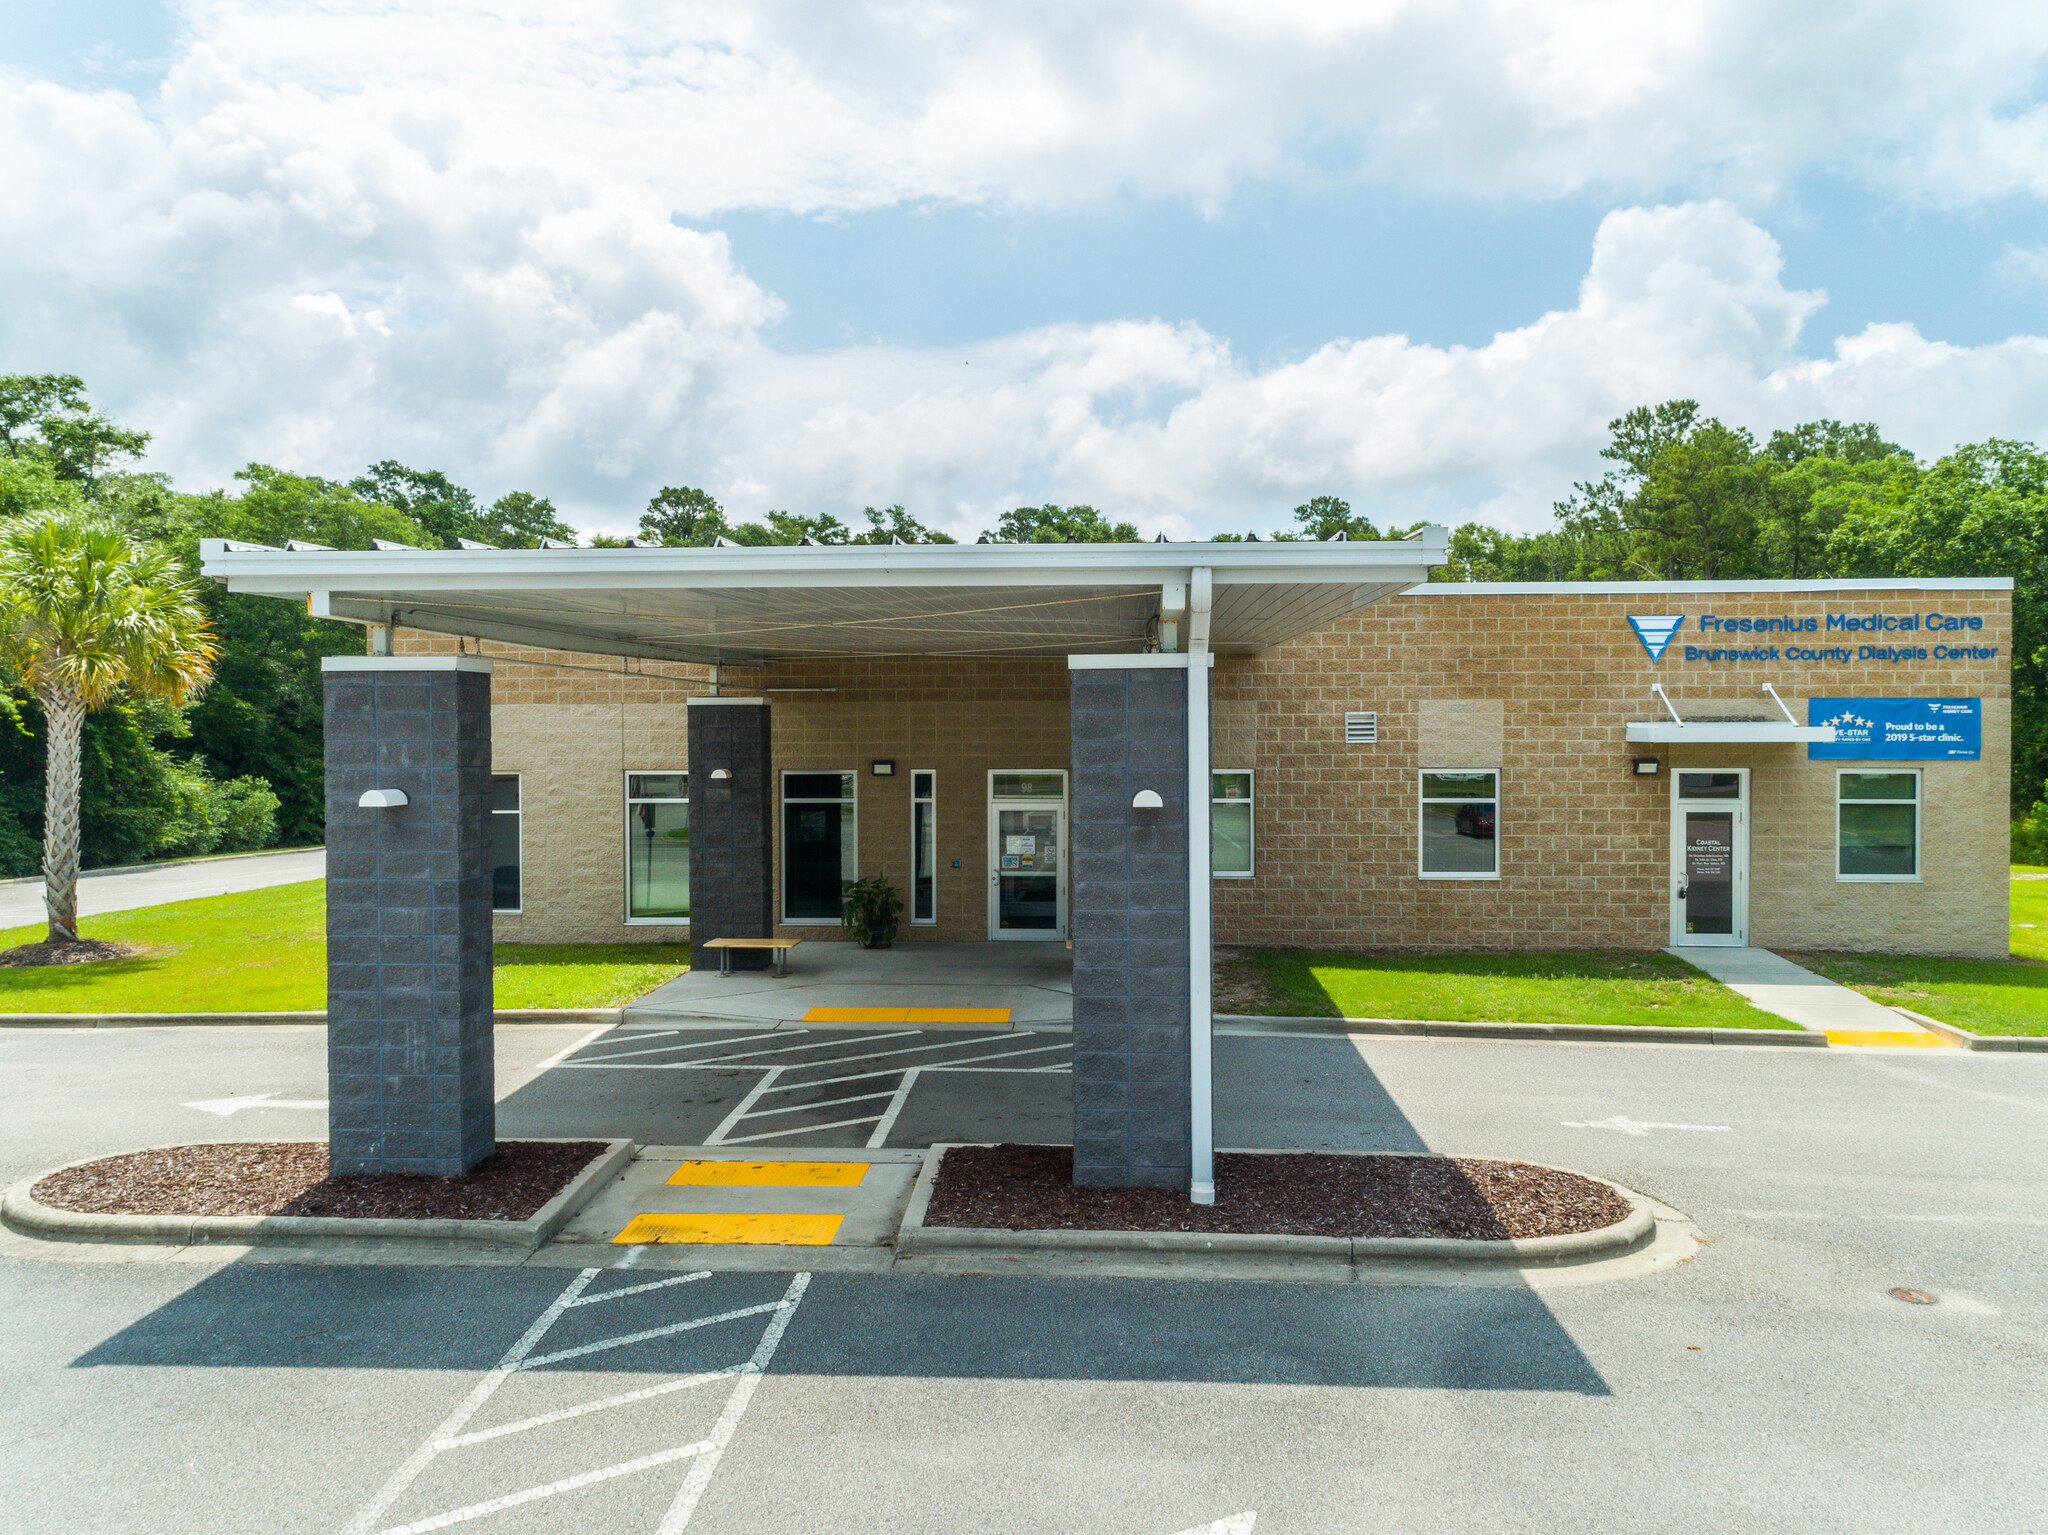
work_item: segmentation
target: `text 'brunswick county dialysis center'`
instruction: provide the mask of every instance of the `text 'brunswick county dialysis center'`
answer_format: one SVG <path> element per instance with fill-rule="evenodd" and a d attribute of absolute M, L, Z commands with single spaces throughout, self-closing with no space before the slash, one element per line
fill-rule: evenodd
<path fill-rule="evenodd" d="M 331 1131 L 336 1170 L 465 1168 L 490 1150 L 490 945 L 495 942 L 672 941 L 743 937 L 837 938 L 842 882 L 883 873 L 906 900 L 897 942 L 1072 942 L 1077 1181 L 1208 1189 L 1211 944 L 1338 950 L 1455 951 L 1729 945 L 2005 956 L 2011 580 L 1428 584 L 1447 538 L 1436 526 L 1402 541 L 347 551 L 205 542 L 206 576 L 368 626 L 367 654 L 326 663 Z"/>

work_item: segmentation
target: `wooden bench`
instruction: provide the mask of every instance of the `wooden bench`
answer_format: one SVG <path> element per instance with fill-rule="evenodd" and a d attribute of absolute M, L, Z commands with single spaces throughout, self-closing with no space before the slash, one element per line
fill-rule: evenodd
<path fill-rule="evenodd" d="M 786 975 L 786 959 L 788 951 L 802 942 L 801 938 L 763 938 L 723 937 L 706 941 L 701 947 L 720 951 L 720 976 L 731 977 L 730 952 L 737 949 L 773 951 L 773 973 L 778 977 Z"/>

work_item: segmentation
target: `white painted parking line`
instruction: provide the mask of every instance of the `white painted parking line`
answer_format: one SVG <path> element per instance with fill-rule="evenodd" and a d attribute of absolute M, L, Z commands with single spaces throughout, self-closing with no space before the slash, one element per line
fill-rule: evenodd
<path fill-rule="evenodd" d="M 329 1100 L 291 1100 L 279 1099 L 274 1092 L 255 1095 L 185 1103 L 180 1106 L 205 1112 L 222 1117 L 229 1117 L 238 1112 L 249 1109 L 327 1110 Z"/>
<path fill-rule="evenodd" d="M 828 1122 L 821 1124 L 809 1124 L 793 1127 L 785 1127 L 764 1133 L 741 1136 L 730 1136 L 718 1144 L 735 1145 L 767 1140 L 775 1140 L 797 1134 L 809 1134 L 820 1131 L 874 1123 L 880 1115 Z"/>
<path fill-rule="evenodd" d="M 548 1071 L 612 1030 L 616 1025 L 607 1022 L 596 1027 L 575 1041 L 530 1068 L 535 1075 Z"/>
<path fill-rule="evenodd" d="M 885 1112 L 877 1123 L 866 1144 L 870 1149 L 883 1147 L 921 1073 L 921 1068 L 913 1067 L 906 1071 Z"/>
<path fill-rule="evenodd" d="M 1647 1136 L 1651 1130 L 1670 1130 L 1703 1132 L 1732 1133 L 1732 1126 L 1635 1121 L 1624 1115 L 1617 1115 L 1605 1120 L 1582 1122 L 1561 1122 L 1565 1127 L 1578 1128 L 1613 1129 L 1632 1136 Z"/>
<path fill-rule="evenodd" d="M 704 1140 L 707 1146 L 746 1144 L 851 1127 L 874 1126 L 865 1143 L 869 1149 L 884 1146 L 921 1075 L 931 1073 L 1072 1071 L 1069 1063 L 1054 1062 L 1045 1067 L 1000 1066 L 988 1063 L 1072 1050 L 1070 1040 L 1018 1048 L 988 1048 L 1011 1044 L 1017 1036 L 995 1037 L 980 1035 L 965 1038 L 928 1040 L 917 1045 L 851 1055 L 824 1055 L 810 1060 L 759 1066 L 764 1075 Z M 739 1134 L 741 1127 L 770 1118 L 789 1118 L 832 1107 L 887 1098 L 874 1112 L 831 1121 L 795 1123 Z M 898 1077 L 893 1086 L 784 1107 L 761 1107 L 764 1102 L 779 1095 L 891 1077 Z M 814 1078 L 800 1075 L 814 1068 L 831 1071 L 849 1064 L 892 1060 L 911 1055 L 927 1057 L 914 1065 L 883 1065 Z M 982 1053 L 961 1058 L 931 1060 L 938 1051 L 978 1050 Z M 724 1069 L 723 1060 L 696 1063 L 708 1069 Z"/>
<path fill-rule="evenodd" d="M 1256 1519 L 1256 1511 L 1246 1511 L 1235 1516 L 1178 1532 L 1177 1535 L 1252 1535 Z"/>
<path fill-rule="evenodd" d="M 657 1527 L 657 1535 L 678 1535 L 685 1529 L 808 1287 L 809 1273 L 795 1274 L 781 1299 L 639 1331 L 540 1356 L 532 1351 L 566 1311 L 710 1278 L 708 1271 L 673 1277 L 595 1294 L 584 1293 L 601 1269 L 582 1270 L 444 1420 L 345 1527 L 345 1535 L 369 1535 L 383 1515 L 440 1454 L 724 1380 L 735 1383 L 708 1437 L 384 1528 L 378 1535 L 421 1535 L 588 1486 L 689 1459 L 692 1467 Z M 626 1393 L 617 1393 L 465 1435 L 463 1428 L 512 1375 L 597 1352 L 765 1313 L 771 1316 L 750 1356 L 739 1364 L 715 1371 L 700 1371 Z"/>

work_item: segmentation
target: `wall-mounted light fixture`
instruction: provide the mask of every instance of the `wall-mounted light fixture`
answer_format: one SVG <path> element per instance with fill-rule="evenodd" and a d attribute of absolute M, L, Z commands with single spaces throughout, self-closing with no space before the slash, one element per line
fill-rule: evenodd
<path fill-rule="evenodd" d="M 409 798 L 405 791 L 393 789 L 374 789 L 363 792 L 359 800 L 359 806 L 365 808 L 392 808 L 403 807 L 409 803 Z"/>
<path fill-rule="evenodd" d="M 1633 771 L 1636 776 L 1657 776 L 1660 771 L 1660 759 L 1653 757 L 1637 757 L 1633 760 Z"/>
<path fill-rule="evenodd" d="M 1137 792 L 1132 802 L 1133 809 L 1150 809 L 1155 810 L 1163 808 L 1163 800 L 1157 791 L 1147 789 Z"/>
<path fill-rule="evenodd" d="M 730 780 L 731 776 L 729 770 L 721 767 L 713 770 L 709 776 L 711 780 L 716 781 Z"/>
<path fill-rule="evenodd" d="M 878 759 L 871 761 L 871 775 L 879 777 L 895 775 L 896 762 L 892 759 Z"/>

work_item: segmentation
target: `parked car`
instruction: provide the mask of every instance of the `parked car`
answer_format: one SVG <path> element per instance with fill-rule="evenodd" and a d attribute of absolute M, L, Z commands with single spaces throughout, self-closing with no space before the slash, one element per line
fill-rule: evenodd
<path fill-rule="evenodd" d="M 1472 837 L 1489 839 L 1495 836 L 1495 806 L 1491 803 L 1469 803 L 1460 806 L 1456 813 L 1455 824 L 1458 834 Z"/>

